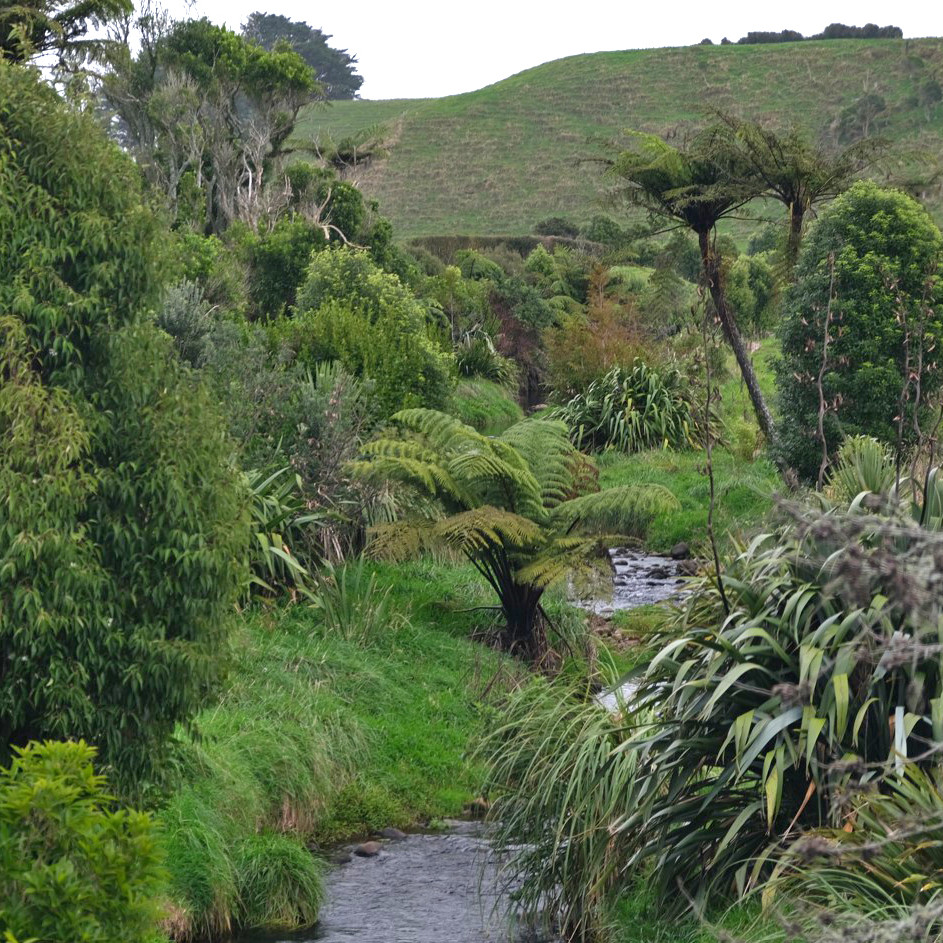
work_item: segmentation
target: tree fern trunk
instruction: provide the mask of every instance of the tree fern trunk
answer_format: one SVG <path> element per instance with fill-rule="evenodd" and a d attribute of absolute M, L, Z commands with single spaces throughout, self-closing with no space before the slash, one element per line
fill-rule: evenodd
<path fill-rule="evenodd" d="M 720 258 L 711 245 L 709 232 L 700 232 L 698 236 L 705 279 L 726 339 L 734 353 L 755 412 L 758 423 L 768 442 L 772 444 L 774 433 L 773 421 L 732 311 L 729 306 L 726 297 Z"/>

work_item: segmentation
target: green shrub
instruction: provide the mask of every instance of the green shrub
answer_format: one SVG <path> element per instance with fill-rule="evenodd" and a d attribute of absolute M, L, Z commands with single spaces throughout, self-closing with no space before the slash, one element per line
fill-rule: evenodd
<path fill-rule="evenodd" d="M 106 778 L 93 772 L 92 761 L 96 751 L 81 741 L 64 743 L 47 741 L 16 750 L 10 768 L 0 768 L 0 931 L 8 941 L 82 941 L 86 943 L 145 943 L 155 938 L 160 911 L 157 901 L 163 890 L 163 874 L 156 833 L 147 814 L 116 807 L 106 789 Z"/>
<path fill-rule="evenodd" d="M 327 242 L 322 229 L 302 217 L 284 216 L 269 230 L 260 232 L 248 246 L 248 280 L 249 294 L 255 316 L 268 319 L 281 315 L 295 303 L 297 291 L 303 281 L 313 252 L 325 246 Z"/>
<path fill-rule="evenodd" d="M 551 412 L 551 417 L 566 422 L 576 448 L 596 451 L 609 450 L 636 452 L 655 447 L 682 449 L 694 447 L 697 443 L 695 410 L 684 378 L 675 368 L 657 372 L 640 360 L 635 360 L 630 370 L 617 365 L 585 390 Z"/>
<path fill-rule="evenodd" d="M 454 382 L 454 357 L 442 349 L 428 325 L 423 307 L 397 277 L 381 271 L 366 253 L 344 248 L 318 253 L 313 259 L 299 296 L 295 318 L 277 323 L 273 336 L 292 350 L 301 363 L 311 366 L 321 360 L 336 360 L 355 376 L 369 378 L 374 384 L 374 398 L 379 415 L 384 418 L 401 407 L 421 405 L 438 406 L 445 404 Z"/>
<path fill-rule="evenodd" d="M 6 313 L 0 326 L 0 495 L 0 646 L 4 681 L 0 689 L 0 754 L 40 737 L 84 737 L 95 745 L 114 785 L 123 791 L 158 781 L 166 744 L 176 724 L 189 720 L 211 693 L 223 667 L 219 657 L 232 607 L 241 584 L 248 537 L 245 489 L 230 460 L 232 450 L 207 392 L 173 356 L 171 342 L 144 317 L 156 297 L 160 230 L 144 206 L 137 171 L 88 116 L 70 110 L 32 72 L 0 63 L 0 309 Z"/>
<path fill-rule="evenodd" d="M 766 878 L 776 854 L 805 827 L 844 823 L 855 793 L 906 754 L 924 768 L 935 762 L 925 743 L 943 739 L 943 671 L 938 654 L 939 630 L 934 616 L 935 546 L 924 531 L 903 517 L 853 512 L 847 519 L 834 512 L 758 538 L 724 569 L 723 582 L 729 614 L 712 579 L 701 581 L 675 625 L 654 642 L 654 657 L 641 675 L 628 724 L 655 714 L 660 722 L 626 745 L 637 753 L 638 768 L 620 827 L 632 844 L 624 862 L 633 870 L 652 865 L 661 894 L 673 896 L 679 881 L 697 896 L 741 890 Z"/>
<path fill-rule="evenodd" d="M 782 457 L 806 479 L 816 478 L 822 447 L 811 430 L 817 429 L 819 398 L 816 382 L 821 367 L 824 331 L 831 283 L 830 258 L 834 257 L 834 298 L 831 308 L 830 340 L 823 390 L 829 408 L 824 418 L 828 453 L 833 455 L 844 435 L 867 434 L 895 444 L 908 345 L 911 359 L 908 372 L 913 371 L 922 347 L 921 400 L 925 404 L 943 380 L 938 365 L 943 322 L 937 312 L 943 299 L 943 281 L 938 273 L 943 252 L 943 236 L 923 208 L 909 196 L 859 181 L 826 209 L 808 236 L 796 270 L 796 282 L 787 295 L 782 330 L 782 360 L 777 371 L 780 422 L 777 435 Z M 903 420 L 905 443 L 912 440 L 915 391 L 911 386 Z"/>

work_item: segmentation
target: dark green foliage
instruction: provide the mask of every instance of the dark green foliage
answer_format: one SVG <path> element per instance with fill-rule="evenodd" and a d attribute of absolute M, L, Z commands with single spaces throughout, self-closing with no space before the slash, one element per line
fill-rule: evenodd
<path fill-rule="evenodd" d="M 327 241 L 323 230 L 301 217 L 283 217 L 270 230 L 261 232 L 249 249 L 249 294 L 256 316 L 268 319 L 274 318 L 284 313 L 294 305 L 297 291 L 304 278 L 313 251 L 325 246 Z"/>
<path fill-rule="evenodd" d="M 0 307 L 7 312 L 0 329 L 0 495 L 0 752 L 42 737 L 84 737 L 94 744 L 122 791 L 157 780 L 165 744 L 176 723 L 187 722 L 209 694 L 222 669 L 220 654 L 227 618 L 241 583 L 246 541 L 244 488 L 230 462 L 230 446 L 207 394 L 173 356 L 170 340 L 141 318 L 156 289 L 157 227 L 141 203 L 135 170 L 89 119 L 67 111 L 33 73 L 0 64 L 0 222 L 6 236 L 0 249 Z"/>
<path fill-rule="evenodd" d="M 356 97 L 364 79 L 356 71 L 356 56 L 349 55 L 347 51 L 332 48 L 327 42 L 331 37 L 303 22 L 290 20 L 283 15 L 256 12 L 251 14 L 242 28 L 243 36 L 271 51 L 279 42 L 287 42 L 295 52 L 299 54 L 313 71 L 317 81 L 322 84 L 327 99 L 350 99 Z"/>
<path fill-rule="evenodd" d="M 86 943 L 150 943 L 155 937 L 160 911 L 157 901 L 163 889 L 163 874 L 156 832 L 147 814 L 117 807 L 108 794 L 105 778 L 93 772 L 94 749 L 81 742 L 60 743 L 48 741 L 17 750 L 8 769 L 0 767 L 0 930 L 6 941 L 82 941 Z"/>
<path fill-rule="evenodd" d="M 921 385 L 924 403 L 940 385 L 938 340 L 943 336 L 943 324 L 935 310 L 943 296 L 938 270 L 943 256 L 943 237 L 926 212 L 913 199 L 897 191 L 883 190 L 871 183 L 858 183 L 825 211 L 808 238 L 797 271 L 797 281 L 786 297 L 782 330 L 783 356 L 778 372 L 781 450 L 786 461 L 808 480 L 815 477 L 823 450 L 815 438 L 819 403 L 816 381 L 821 365 L 825 321 L 829 307 L 830 255 L 834 255 L 834 300 L 832 304 L 828 361 L 823 383 L 828 410 L 824 420 L 828 452 L 833 454 L 843 435 L 867 434 L 895 444 L 898 432 L 895 421 L 905 380 L 905 335 L 909 335 L 912 370 L 922 347 Z M 910 418 L 904 420 L 905 442 L 913 435 Z M 906 413 L 913 416 L 913 392 Z"/>
<path fill-rule="evenodd" d="M 21 62 L 39 57 L 46 53 L 55 52 L 61 62 L 67 60 L 72 62 L 101 57 L 111 44 L 103 40 L 86 38 L 90 30 L 94 31 L 110 21 L 130 15 L 133 9 L 132 0 L 80 0 L 76 2 L 60 2 L 56 0 L 28 0 L 23 3 L 5 2 L 0 8 L 0 58 Z"/>
<path fill-rule="evenodd" d="M 563 217 L 553 216 L 542 220 L 536 223 L 533 230 L 536 235 L 549 236 L 559 236 L 569 238 L 576 238 L 580 232 L 580 227 L 575 223 Z"/>
<path fill-rule="evenodd" d="M 337 360 L 354 375 L 373 381 L 377 414 L 384 417 L 406 405 L 444 405 L 453 385 L 454 359 L 441 346 L 427 322 L 424 307 L 396 276 L 381 271 L 367 253 L 344 247 L 314 255 L 305 283 L 300 292 L 295 316 L 274 326 L 274 336 L 292 350 L 302 364 L 312 365 L 321 360 Z"/>
<path fill-rule="evenodd" d="M 692 391 L 686 380 L 676 369 L 654 370 L 641 360 L 636 359 L 630 368 L 615 366 L 602 377 L 592 382 L 584 392 L 576 395 L 565 404 L 552 410 L 550 416 L 566 423 L 576 448 L 592 451 L 613 450 L 627 452 L 643 451 L 652 448 L 686 449 L 696 446 L 698 439 L 695 405 L 692 401 Z"/>
<path fill-rule="evenodd" d="M 609 216 L 601 215 L 595 215 L 590 220 L 580 231 L 580 235 L 586 240 L 603 244 L 615 248 L 621 248 L 628 240 L 628 235 L 619 224 Z"/>

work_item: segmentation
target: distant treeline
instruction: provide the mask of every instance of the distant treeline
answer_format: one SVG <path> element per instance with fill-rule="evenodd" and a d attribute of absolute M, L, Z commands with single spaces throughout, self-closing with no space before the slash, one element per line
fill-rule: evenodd
<path fill-rule="evenodd" d="M 795 30 L 783 30 L 779 32 L 765 31 L 752 31 L 738 40 L 736 44 L 766 44 L 803 41 L 807 39 L 811 40 L 846 39 L 903 39 L 903 30 L 896 26 L 879 27 L 871 22 L 862 27 L 832 23 L 822 33 L 807 37 Z M 703 39 L 701 45 L 714 45 L 710 39 Z M 721 45 L 733 44 L 726 37 L 721 41 Z"/>

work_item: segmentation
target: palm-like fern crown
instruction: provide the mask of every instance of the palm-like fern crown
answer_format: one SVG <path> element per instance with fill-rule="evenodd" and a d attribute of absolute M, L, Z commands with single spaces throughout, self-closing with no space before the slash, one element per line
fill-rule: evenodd
<path fill-rule="evenodd" d="M 435 502 L 444 514 L 439 518 L 402 521 L 374 529 L 373 553 L 398 559 L 415 553 L 430 543 L 444 544 L 475 559 L 499 551 L 512 556 L 517 579 L 544 585 L 561 576 L 597 543 L 599 535 L 641 536 L 654 514 L 677 506 L 677 501 L 663 486 L 651 485 L 616 488 L 572 498 L 577 475 L 579 454 L 571 443 L 565 423 L 532 418 L 519 422 L 494 439 L 485 436 L 451 416 L 433 410 L 409 409 L 395 414 L 390 432 L 365 446 L 353 471 L 361 476 L 385 482 L 396 482 Z"/>
<path fill-rule="evenodd" d="M 518 422 L 498 438 L 487 437 L 449 415 L 428 409 L 407 409 L 393 416 L 393 433 L 369 443 L 363 450 L 363 459 L 355 464 L 355 470 L 372 478 L 397 481 L 439 501 L 448 514 L 489 506 L 516 514 L 541 525 L 547 523 L 549 513 L 562 502 L 573 485 L 575 452 L 564 423 L 535 419 Z"/>

